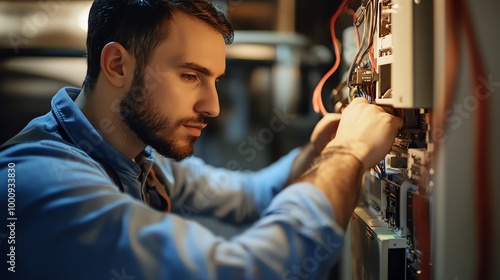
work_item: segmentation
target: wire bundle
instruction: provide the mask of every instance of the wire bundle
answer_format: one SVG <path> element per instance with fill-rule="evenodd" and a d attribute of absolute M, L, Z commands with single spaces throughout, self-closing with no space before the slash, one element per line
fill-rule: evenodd
<path fill-rule="evenodd" d="M 361 67 L 374 70 L 376 65 L 373 55 L 373 43 L 376 27 L 375 21 L 377 16 L 377 9 L 378 1 L 374 0 L 369 0 L 358 9 L 358 13 L 348 6 L 349 0 L 343 0 L 339 7 L 330 19 L 330 30 L 336 59 L 334 64 L 330 70 L 324 75 L 315 88 L 313 93 L 312 102 L 314 111 L 323 115 L 328 113 L 324 105 L 322 98 L 322 90 L 325 83 L 337 70 L 340 64 L 340 48 L 335 31 L 335 24 L 339 16 L 347 12 L 351 14 L 353 18 L 353 24 L 355 28 L 356 39 L 358 51 L 349 69 L 347 77 L 347 85 L 353 89 L 351 82 L 354 69 L 361 66 L 362 61 L 368 53 L 370 61 Z M 354 97 L 366 97 L 370 103 L 374 98 L 374 90 L 373 86 L 359 86 L 348 97 L 350 101 Z M 360 44 L 358 27 L 363 19 L 369 19 L 364 21 L 362 40 Z"/>

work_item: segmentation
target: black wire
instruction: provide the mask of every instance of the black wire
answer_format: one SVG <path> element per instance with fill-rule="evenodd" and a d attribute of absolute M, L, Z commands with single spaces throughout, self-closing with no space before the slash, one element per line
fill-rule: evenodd
<path fill-rule="evenodd" d="M 361 56 L 359 55 L 363 49 L 363 45 L 365 44 L 365 36 L 363 36 L 363 39 L 359 49 L 349 69 L 347 81 L 349 88 L 352 88 L 352 84 L 351 84 L 353 72 L 354 69 L 359 66 L 359 64 L 363 59 L 373 45 L 375 34 L 377 22 L 376 22 L 378 14 L 378 0 L 371 0 L 367 2 L 368 6 L 373 1 L 373 7 L 370 11 L 370 17 L 373 17 L 372 23 L 371 30 L 368 31 L 369 37 L 370 39 L 367 46 Z M 367 20 L 365 22 L 365 29 L 367 24 Z M 365 20 L 366 20 L 367 16 L 365 14 Z M 369 10 L 366 9 L 365 13 Z"/>
<path fill-rule="evenodd" d="M 369 36 L 370 40 L 365 50 L 360 58 L 360 63 L 373 45 L 375 34 L 377 22 L 376 23 L 378 12 L 378 1 L 374 1 L 372 11 L 370 11 L 370 16 L 373 18 L 372 23 L 373 21 L 372 27 L 371 25 L 372 30 L 370 30 L 371 36 Z M 372 1 L 368 2 L 369 3 Z"/>
<path fill-rule="evenodd" d="M 353 72 L 353 71 L 356 65 L 357 68 L 358 63 L 359 62 L 357 62 L 362 50 L 362 48 L 365 43 L 366 36 L 363 36 L 362 41 L 360 44 L 360 47 L 353 61 L 350 66 L 348 71 L 347 84 L 349 88 L 352 88 L 352 84 L 351 84 Z M 365 21 L 364 26 L 364 35 L 368 33 L 366 31 L 367 27 L 367 21 Z"/>

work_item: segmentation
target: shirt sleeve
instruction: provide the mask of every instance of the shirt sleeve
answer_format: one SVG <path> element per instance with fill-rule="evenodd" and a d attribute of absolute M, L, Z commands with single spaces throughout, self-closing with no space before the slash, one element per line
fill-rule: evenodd
<path fill-rule="evenodd" d="M 15 270 L 14 279 L 307 279 L 317 279 L 326 275 L 341 253 L 343 234 L 335 222 L 333 211 L 326 198 L 312 185 L 305 183 L 293 185 L 278 194 L 263 212 L 261 219 L 241 234 L 231 239 L 224 239 L 216 236 L 197 223 L 184 219 L 178 215 L 159 212 L 126 194 L 119 192 L 99 166 L 75 151 L 44 147 L 44 149 L 32 148 L 0 153 L 0 176 L 6 179 L 8 172 L 8 163 L 15 163 L 15 217 L 9 230 L 14 233 L 13 243 L 2 247 L 1 257 L 13 259 Z M 8 192 L 6 187 L 1 189 L 1 200 L 8 201 Z M 0 219 L 7 221 L 7 211 L 0 211 Z M 1 273 L 11 273 L 4 269 Z"/>
<path fill-rule="evenodd" d="M 196 215 L 208 215 L 231 223 L 241 223 L 254 221 L 261 216 L 263 212 L 269 205 L 271 201 L 284 187 L 289 177 L 292 164 L 300 149 L 295 149 L 268 167 L 256 172 L 231 171 L 227 169 L 211 167 L 198 158 L 189 158 L 179 164 L 170 162 L 165 159 L 160 163 L 167 177 L 166 184 L 170 191 L 173 206 L 172 211 L 184 217 L 188 217 Z"/>

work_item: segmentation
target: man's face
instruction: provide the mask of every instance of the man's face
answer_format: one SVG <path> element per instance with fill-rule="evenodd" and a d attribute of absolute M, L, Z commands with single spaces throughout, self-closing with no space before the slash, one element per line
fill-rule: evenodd
<path fill-rule="evenodd" d="M 215 85 L 217 80 L 221 78 L 225 70 L 225 43 L 222 35 L 202 22 L 182 14 L 175 14 L 170 29 L 169 37 L 155 49 L 147 67 L 136 72 L 130 89 L 121 102 L 120 107 L 120 114 L 125 123 L 138 137 L 144 144 L 152 146 L 158 153 L 178 161 L 193 154 L 195 140 L 201 135 L 201 130 L 207 125 L 210 118 L 216 117 L 219 113 L 219 106 L 218 97 Z"/>

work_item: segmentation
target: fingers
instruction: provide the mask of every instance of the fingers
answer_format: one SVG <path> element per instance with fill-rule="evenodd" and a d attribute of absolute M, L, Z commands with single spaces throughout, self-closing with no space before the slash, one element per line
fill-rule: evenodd
<path fill-rule="evenodd" d="M 359 160 L 364 163 L 365 167 L 370 167 L 375 164 L 384 157 L 391 147 L 398 130 L 403 123 L 401 119 L 389 113 L 380 106 L 368 103 L 366 99 L 362 98 L 356 98 L 350 104 L 343 113 L 336 136 L 327 146 L 341 146 L 350 147 Z"/>
<path fill-rule="evenodd" d="M 392 116 L 392 121 L 393 127 L 394 127 L 396 131 L 400 129 L 401 127 L 402 129 L 403 124 L 403 120 L 400 118 L 393 115 Z"/>
<path fill-rule="evenodd" d="M 310 142 L 313 144 L 315 152 L 319 154 L 330 140 L 335 136 L 341 118 L 341 114 L 336 113 L 332 113 L 324 116 L 316 125 L 310 137 Z"/>
<path fill-rule="evenodd" d="M 324 115 L 322 119 L 323 120 L 324 118 L 324 120 L 329 122 L 336 121 L 340 121 L 341 117 L 341 114 L 339 113 L 329 113 L 325 115 Z"/>
<path fill-rule="evenodd" d="M 349 105 L 356 104 L 358 104 L 363 103 L 368 104 L 368 102 L 365 98 L 359 97 L 358 98 L 354 98 L 350 103 Z"/>

